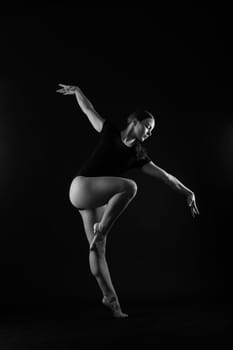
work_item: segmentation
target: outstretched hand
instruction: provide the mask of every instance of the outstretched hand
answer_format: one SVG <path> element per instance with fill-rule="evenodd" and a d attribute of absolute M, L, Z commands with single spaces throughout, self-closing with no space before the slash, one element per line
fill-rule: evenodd
<path fill-rule="evenodd" d="M 61 93 L 64 95 L 70 95 L 75 94 L 75 93 L 78 89 L 78 87 L 77 86 L 69 85 L 62 84 L 58 84 L 61 88 L 57 90 L 56 91 L 56 92 Z"/>
<path fill-rule="evenodd" d="M 196 202 L 195 196 L 193 192 L 189 193 L 191 194 L 188 194 L 187 198 L 187 202 L 191 210 L 192 217 L 193 217 L 194 219 L 195 215 L 199 215 L 199 211 L 197 207 Z"/>

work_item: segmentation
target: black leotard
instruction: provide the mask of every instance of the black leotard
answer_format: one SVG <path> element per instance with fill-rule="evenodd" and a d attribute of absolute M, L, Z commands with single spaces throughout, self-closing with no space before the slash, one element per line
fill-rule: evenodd
<path fill-rule="evenodd" d="M 143 147 L 144 152 L 139 156 L 137 155 L 136 146 L 129 147 L 124 144 L 121 138 L 120 131 L 109 121 L 105 119 L 98 144 L 91 155 L 79 170 L 77 176 L 81 175 L 89 177 L 104 176 L 121 176 L 125 172 L 133 168 L 140 168 L 151 160 Z"/>

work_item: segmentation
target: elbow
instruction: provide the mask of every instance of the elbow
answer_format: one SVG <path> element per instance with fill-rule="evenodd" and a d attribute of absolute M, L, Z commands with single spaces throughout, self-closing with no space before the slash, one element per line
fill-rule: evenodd
<path fill-rule="evenodd" d="M 162 180 L 167 184 L 171 184 L 172 180 L 172 175 L 169 174 L 165 172 L 162 177 Z"/>

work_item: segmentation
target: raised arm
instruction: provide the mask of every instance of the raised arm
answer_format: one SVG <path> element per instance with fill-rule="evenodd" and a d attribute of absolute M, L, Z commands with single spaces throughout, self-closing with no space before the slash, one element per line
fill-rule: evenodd
<path fill-rule="evenodd" d="M 105 119 L 101 117 L 95 109 L 91 102 L 89 100 L 84 94 L 78 86 L 59 84 L 61 88 L 56 91 L 65 95 L 75 95 L 76 98 L 79 105 L 79 106 L 83 112 L 88 118 L 90 122 L 95 129 L 96 131 L 101 132 L 103 125 Z"/>
<path fill-rule="evenodd" d="M 186 197 L 187 202 L 191 210 L 191 213 L 193 217 L 194 217 L 199 214 L 198 207 L 197 209 L 195 196 L 193 192 L 185 186 L 175 177 L 156 165 L 151 161 L 143 166 L 142 168 L 142 172 L 162 180 L 171 187 L 176 190 L 184 194 Z"/>

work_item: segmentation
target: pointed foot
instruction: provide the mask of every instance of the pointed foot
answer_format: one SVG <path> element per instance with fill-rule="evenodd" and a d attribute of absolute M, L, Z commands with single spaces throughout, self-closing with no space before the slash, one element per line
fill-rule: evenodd
<path fill-rule="evenodd" d="M 91 243 L 90 244 L 90 250 L 93 250 L 99 247 L 96 246 L 103 244 L 105 237 L 102 233 L 101 228 L 100 230 L 100 225 L 99 223 L 95 223 L 93 228 L 94 232 L 94 237 Z"/>
<path fill-rule="evenodd" d="M 109 308 L 112 313 L 113 317 L 116 318 L 127 318 L 128 316 L 129 315 L 123 312 L 122 311 L 120 305 L 116 298 L 114 296 L 109 298 L 105 296 L 102 300 L 102 302 L 105 306 Z"/>

